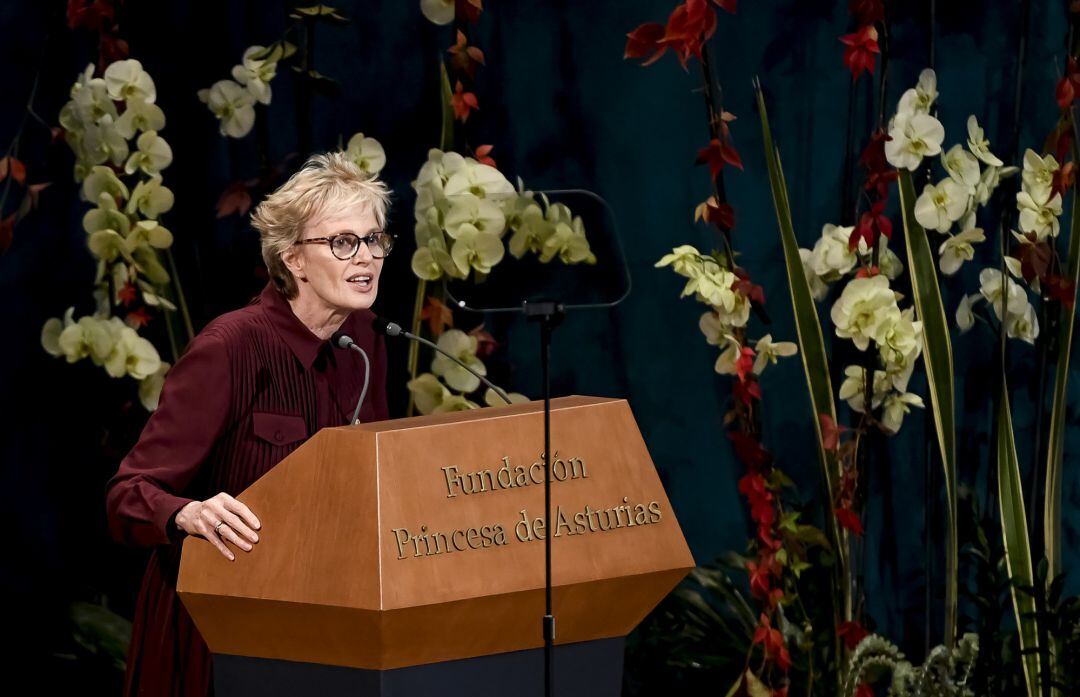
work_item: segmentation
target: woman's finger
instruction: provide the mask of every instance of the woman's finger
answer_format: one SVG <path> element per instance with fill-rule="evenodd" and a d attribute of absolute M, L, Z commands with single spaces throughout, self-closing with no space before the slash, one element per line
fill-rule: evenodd
<path fill-rule="evenodd" d="M 231 561 L 235 559 L 234 555 L 221 540 L 215 530 L 215 526 L 210 524 L 205 518 L 200 518 L 196 525 L 198 534 L 211 543 L 227 558 Z"/>
<path fill-rule="evenodd" d="M 226 508 L 243 519 L 251 529 L 256 530 L 261 529 L 261 523 L 245 504 L 228 495 L 225 495 L 224 502 Z"/>
<path fill-rule="evenodd" d="M 242 538 L 230 525 L 227 521 L 217 529 L 219 535 L 223 540 L 227 540 L 233 544 L 246 552 L 250 552 L 252 548 L 252 544 L 247 540 Z"/>
<path fill-rule="evenodd" d="M 224 520 L 226 524 L 249 541 L 249 542 L 254 543 L 258 541 L 258 535 L 252 530 L 235 514 L 228 509 L 219 501 L 214 501 L 214 508 L 215 514 L 219 516 L 219 520 Z"/>

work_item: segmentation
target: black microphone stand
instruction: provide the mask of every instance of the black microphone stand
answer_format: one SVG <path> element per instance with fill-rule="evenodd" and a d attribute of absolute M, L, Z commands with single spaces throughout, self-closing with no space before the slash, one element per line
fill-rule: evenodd
<path fill-rule="evenodd" d="M 550 422 L 551 409 L 550 368 L 550 349 L 553 330 L 562 320 L 565 314 L 563 305 L 552 301 L 525 303 L 524 310 L 528 321 L 540 323 L 540 358 L 543 384 L 542 389 L 544 405 L 544 449 L 543 454 L 545 514 L 545 612 L 542 619 L 542 628 L 544 643 L 544 697 L 553 697 L 553 653 L 555 634 L 552 597 L 552 546 L 553 530 L 551 526 L 551 445 Z"/>

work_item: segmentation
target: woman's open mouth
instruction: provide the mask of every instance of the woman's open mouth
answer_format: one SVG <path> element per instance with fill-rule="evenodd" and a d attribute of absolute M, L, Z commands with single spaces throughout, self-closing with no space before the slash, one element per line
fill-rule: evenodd
<path fill-rule="evenodd" d="M 371 290 L 374 278 L 371 273 L 360 273 L 349 277 L 345 280 L 355 288 L 361 291 L 366 291 Z"/>

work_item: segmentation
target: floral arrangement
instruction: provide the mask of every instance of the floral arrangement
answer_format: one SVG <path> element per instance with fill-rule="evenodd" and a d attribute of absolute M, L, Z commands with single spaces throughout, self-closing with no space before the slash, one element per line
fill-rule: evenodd
<path fill-rule="evenodd" d="M 124 59 L 109 64 L 98 78 L 91 63 L 71 87 L 70 100 L 61 108 L 59 119 L 65 140 L 75 156 L 74 179 L 82 184 L 81 197 L 93 206 L 82 218 L 89 252 L 98 261 L 95 294 L 97 310 L 76 320 L 73 307 L 63 317 L 46 321 L 40 338 L 46 351 L 71 363 L 88 358 L 114 378 L 129 376 L 139 381 L 139 398 L 146 409 L 154 410 L 169 363 L 162 360 L 153 344 L 136 332 L 150 322 L 154 312 L 176 312 L 177 307 L 170 298 L 172 277 L 161 260 L 173 243 L 173 235 L 158 219 L 175 205 L 173 193 L 163 183 L 162 172 L 172 163 L 173 153 L 167 141 L 159 133 L 165 126 L 165 115 L 155 103 L 157 95 L 155 83 L 137 59 Z"/>
<path fill-rule="evenodd" d="M 431 336 L 442 347 L 485 376 L 487 371 L 481 359 L 491 354 L 498 345 L 482 324 L 467 333 L 454 327 L 454 312 L 445 305 L 441 292 L 427 297 L 427 283 L 447 279 L 483 282 L 508 254 L 517 260 L 534 253 L 542 263 L 595 264 L 582 218 L 563 203 L 550 201 L 546 195 L 526 190 L 519 177 L 516 188 L 497 167 L 490 144 L 477 146 L 469 156 L 454 151 L 454 139 L 465 140 L 466 123 L 475 128 L 476 120 L 469 122 L 470 115 L 480 109 L 478 96 L 467 88 L 486 59 L 482 50 L 469 42 L 468 29 L 480 19 L 482 8 L 481 0 L 421 0 L 421 11 L 427 19 L 439 26 L 455 23 L 455 43 L 448 49 L 449 67 L 442 65 L 443 128 L 441 148 L 431 148 L 412 185 L 416 195 L 414 208 L 416 248 L 410 265 L 418 281 L 412 333 L 419 333 L 426 318 Z M 418 352 L 415 343 L 410 353 L 410 406 L 422 414 L 478 408 L 481 401 L 490 406 L 504 403 L 490 389 L 480 398 L 474 396 L 480 385 L 476 378 L 437 353 L 427 373 L 418 372 Z M 511 401 L 526 401 L 524 395 L 511 393 Z"/>

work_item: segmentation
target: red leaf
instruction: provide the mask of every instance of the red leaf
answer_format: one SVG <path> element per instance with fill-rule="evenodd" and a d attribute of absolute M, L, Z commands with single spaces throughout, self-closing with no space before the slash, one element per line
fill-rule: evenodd
<path fill-rule="evenodd" d="M 457 18 L 461 18 L 471 23 L 476 23 L 482 11 L 482 4 L 481 0 L 455 0 L 455 14 Z"/>
<path fill-rule="evenodd" d="M 838 448 L 841 429 L 829 414 L 821 413 L 819 419 L 822 435 L 823 447 L 827 450 L 835 450 Z"/>
<path fill-rule="evenodd" d="M 841 527 L 847 529 L 857 536 L 863 536 L 864 530 L 861 519 L 854 511 L 849 508 L 838 508 L 834 510 L 836 518 Z"/>
<path fill-rule="evenodd" d="M 1060 109 L 1064 111 L 1070 108 L 1075 98 L 1075 90 L 1071 79 L 1067 76 L 1060 79 L 1055 90 L 1055 98 Z"/>
<path fill-rule="evenodd" d="M 39 204 L 40 192 L 49 187 L 51 183 L 49 182 L 41 182 L 32 184 L 27 187 L 28 196 L 30 197 L 32 207 L 36 208 Z"/>
<path fill-rule="evenodd" d="M 1042 280 L 1042 287 L 1046 289 L 1049 296 L 1054 299 L 1062 303 L 1068 308 L 1072 308 L 1075 302 L 1076 286 L 1069 280 L 1062 276 L 1054 274 L 1046 275 Z"/>
<path fill-rule="evenodd" d="M 94 31 L 100 31 L 106 22 L 112 23 L 114 16 L 114 8 L 111 0 L 93 0 L 89 3 L 85 0 L 68 0 L 67 7 L 67 23 L 70 30 L 82 27 Z"/>
<path fill-rule="evenodd" d="M 732 14 L 735 14 L 737 10 L 737 0 L 712 0 L 712 2 L 720 8 Z"/>
<path fill-rule="evenodd" d="M 853 16 L 860 25 L 870 24 L 884 20 L 884 5 L 882 0 L 850 0 L 849 5 L 849 14 Z"/>
<path fill-rule="evenodd" d="M 432 336 L 437 337 L 441 335 L 445 328 L 452 328 L 454 324 L 453 314 L 450 308 L 443 303 L 436 297 L 428 296 L 420 315 L 421 320 L 427 320 Z"/>
<path fill-rule="evenodd" d="M 457 34 L 457 40 L 454 46 L 448 49 L 448 53 L 452 54 L 451 64 L 454 68 L 467 74 L 470 78 L 474 77 L 476 69 L 480 65 L 484 65 L 485 61 L 483 52 L 477 47 L 468 45 L 466 35 L 458 29 Z"/>
<path fill-rule="evenodd" d="M 451 97 L 451 104 L 456 118 L 464 124 L 472 110 L 479 110 L 478 103 L 475 93 L 465 92 L 462 82 L 459 80 L 456 84 L 454 93 Z"/>
<path fill-rule="evenodd" d="M 1054 174 L 1051 195 L 1055 194 L 1061 194 L 1063 198 L 1065 193 L 1075 184 L 1076 168 L 1075 163 L 1070 161 L 1058 169 Z"/>
<path fill-rule="evenodd" d="M 120 302 L 126 307 L 130 305 L 137 297 L 137 291 L 135 285 L 129 281 L 117 292 L 117 296 Z"/>
<path fill-rule="evenodd" d="M 741 159 L 734 147 L 727 145 L 721 145 L 721 156 L 725 162 L 741 170 L 743 169 Z"/>
<path fill-rule="evenodd" d="M 15 181 L 21 185 L 25 185 L 26 177 L 26 168 L 24 163 L 18 159 L 12 156 L 4 158 L 9 161 L 10 167 L 10 175 Z"/>
<path fill-rule="evenodd" d="M 650 65 L 660 58 L 667 51 L 667 46 L 658 44 L 659 40 L 663 37 L 665 30 L 664 26 L 658 23 L 644 23 L 626 35 L 627 41 L 624 53 L 624 59 L 643 58 L 652 54 L 641 64 L 645 66 Z"/>
<path fill-rule="evenodd" d="M 477 146 L 474 152 L 475 159 L 482 164 L 488 165 L 492 167 L 496 167 L 496 163 L 494 159 L 488 155 L 493 150 L 493 145 L 489 144 Z"/>
<path fill-rule="evenodd" d="M 706 147 L 699 150 L 694 164 L 708 164 L 711 176 L 714 180 L 723 168 L 727 160 L 724 156 L 723 147 L 719 140 L 714 138 L 709 143 Z"/>
<path fill-rule="evenodd" d="M 128 313 L 125 318 L 124 322 L 133 328 L 137 329 L 145 326 L 149 323 L 151 318 L 144 308 L 140 307 L 135 310 Z"/>
<path fill-rule="evenodd" d="M 478 342 L 477 352 L 477 356 L 481 358 L 488 358 L 497 349 L 499 345 L 492 334 L 485 329 L 483 323 L 468 332 L 469 335 L 476 338 Z"/>
<path fill-rule="evenodd" d="M 858 621 L 845 621 L 840 623 L 837 629 L 837 636 L 842 640 L 849 651 L 854 650 L 856 647 L 869 633 Z"/>
<path fill-rule="evenodd" d="M 252 205 L 252 199 L 248 185 L 244 182 L 238 181 L 229 185 L 221 195 L 216 205 L 216 218 L 222 218 L 235 213 L 242 216 L 246 214 Z"/>
<path fill-rule="evenodd" d="M 875 693 L 872 686 L 868 683 L 862 681 L 857 687 L 854 697 L 875 697 Z"/>
<path fill-rule="evenodd" d="M 738 431 L 730 431 L 727 435 L 728 439 L 732 441 L 737 458 L 747 466 L 756 469 L 761 468 L 768 464 L 771 456 L 758 440 L 751 435 Z M 739 485 L 739 491 L 745 495 L 753 501 L 754 496 L 771 495 L 767 493 L 765 480 L 756 471 L 744 476 Z M 753 496 L 748 492 L 753 492 Z"/>

